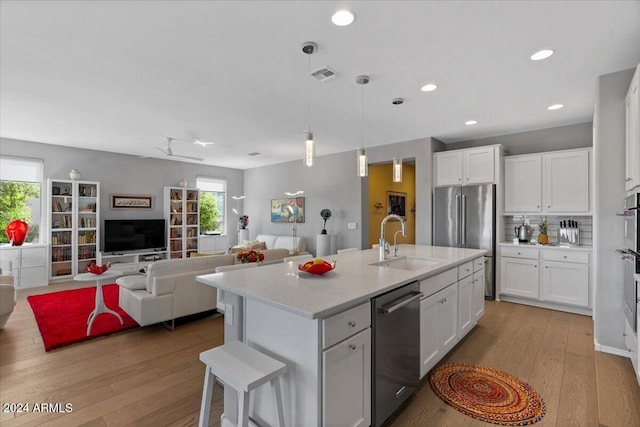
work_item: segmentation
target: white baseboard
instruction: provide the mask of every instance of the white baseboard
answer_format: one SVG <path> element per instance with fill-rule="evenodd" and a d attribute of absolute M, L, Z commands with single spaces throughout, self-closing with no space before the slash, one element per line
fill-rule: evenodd
<path fill-rule="evenodd" d="M 613 347 L 601 345 L 596 341 L 594 339 L 594 349 L 597 351 L 605 353 L 611 354 L 628 358 L 630 357 L 630 352 L 625 349 L 621 349 Z"/>

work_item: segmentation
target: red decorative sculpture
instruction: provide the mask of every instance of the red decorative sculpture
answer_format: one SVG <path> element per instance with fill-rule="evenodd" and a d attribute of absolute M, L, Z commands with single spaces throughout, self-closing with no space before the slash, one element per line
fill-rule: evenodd
<path fill-rule="evenodd" d="M 14 220 L 9 223 L 6 228 L 6 233 L 8 238 L 11 242 L 12 246 L 21 246 L 24 242 L 27 235 L 28 229 L 28 225 L 25 221 L 21 220 Z"/>

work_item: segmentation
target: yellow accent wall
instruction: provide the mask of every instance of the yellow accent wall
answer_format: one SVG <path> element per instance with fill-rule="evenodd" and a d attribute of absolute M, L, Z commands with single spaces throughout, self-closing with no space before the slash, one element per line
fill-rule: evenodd
<path fill-rule="evenodd" d="M 416 198 L 415 191 L 415 165 L 403 164 L 403 180 L 399 183 L 392 182 L 392 164 L 369 165 L 369 246 L 379 242 L 381 221 L 388 214 L 388 192 L 406 193 L 405 214 L 406 238 L 398 234 L 397 243 L 415 244 L 415 214 L 411 212 L 414 207 Z M 392 220 L 387 222 L 385 229 L 385 240 L 393 244 L 393 238 L 395 231 L 402 230 L 399 221 Z M 376 203 L 380 203 L 383 207 L 375 207 Z"/>

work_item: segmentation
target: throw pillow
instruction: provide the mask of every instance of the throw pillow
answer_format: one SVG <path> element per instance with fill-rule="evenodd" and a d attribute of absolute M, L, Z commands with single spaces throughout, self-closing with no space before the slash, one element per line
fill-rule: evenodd
<path fill-rule="evenodd" d="M 257 242 L 257 241 L 251 244 L 252 245 L 247 246 L 247 249 L 254 250 L 266 250 L 266 242 Z"/>

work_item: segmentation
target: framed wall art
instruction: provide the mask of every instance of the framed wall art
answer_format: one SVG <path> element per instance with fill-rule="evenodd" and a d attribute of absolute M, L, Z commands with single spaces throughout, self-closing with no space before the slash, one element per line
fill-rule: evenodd
<path fill-rule="evenodd" d="M 110 197 L 111 202 L 109 207 L 112 209 L 121 209 L 144 210 L 153 210 L 153 195 L 141 195 L 119 194 L 111 194 Z"/>
<path fill-rule="evenodd" d="M 387 214 L 395 214 L 403 218 L 407 217 L 406 216 L 406 201 L 407 193 L 387 192 Z"/>
<path fill-rule="evenodd" d="M 300 223 L 305 223 L 305 214 L 304 210 L 305 206 L 305 197 L 291 197 L 293 198 L 271 199 L 271 222 Z"/>

